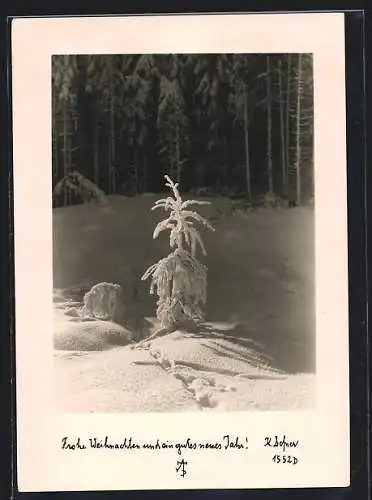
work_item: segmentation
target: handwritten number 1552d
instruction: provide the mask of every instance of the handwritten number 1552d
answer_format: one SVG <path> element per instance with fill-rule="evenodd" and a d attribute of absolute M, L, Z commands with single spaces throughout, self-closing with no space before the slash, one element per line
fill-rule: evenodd
<path fill-rule="evenodd" d="M 296 465 L 298 462 L 298 458 L 292 455 L 284 455 L 276 454 L 272 457 L 272 461 L 275 463 L 280 464 L 287 464 Z"/>

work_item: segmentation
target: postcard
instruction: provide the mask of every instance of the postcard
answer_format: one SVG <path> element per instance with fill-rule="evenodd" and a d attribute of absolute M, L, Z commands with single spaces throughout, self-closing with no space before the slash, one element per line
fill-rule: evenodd
<path fill-rule="evenodd" d="M 17 421 L 17 479 L 20 492 L 43 491 L 277 488 L 347 486 L 350 481 L 346 139 L 344 16 L 340 13 L 151 15 L 104 17 L 16 18 L 12 24 L 12 94 L 13 116 Z"/>

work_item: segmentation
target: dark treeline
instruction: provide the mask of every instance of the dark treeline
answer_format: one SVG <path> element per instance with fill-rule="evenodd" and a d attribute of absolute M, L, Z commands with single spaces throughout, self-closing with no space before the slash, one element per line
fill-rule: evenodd
<path fill-rule="evenodd" d="M 52 66 L 53 141 L 53 185 L 71 172 L 78 171 L 107 193 L 128 194 L 163 191 L 164 173 L 181 182 L 182 191 L 204 186 L 218 193 L 227 194 L 236 191 L 244 191 L 248 197 L 272 192 L 284 198 L 291 198 L 299 203 L 313 196 L 313 71 L 312 56 L 307 54 L 174 54 L 158 55 L 53 55 Z M 71 204 L 71 198 L 67 194 L 57 204 Z"/>

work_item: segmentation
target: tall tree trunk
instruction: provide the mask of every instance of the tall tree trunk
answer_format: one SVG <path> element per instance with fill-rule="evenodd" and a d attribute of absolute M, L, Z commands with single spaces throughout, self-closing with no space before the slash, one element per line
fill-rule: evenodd
<path fill-rule="evenodd" d="M 180 183 L 181 175 L 180 153 L 179 138 L 179 125 L 177 122 L 176 127 L 176 174 L 177 182 Z"/>
<path fill-rule="evenodd" d="M 99 185 L 99 134 L 99 116 L 97 107 L 96 106 L 95 113 L 94 134 L 94 146 L 93 144 L 94 150 L 94 182 L 98 187 Z"/>
<path fill-rule="evenodd" d="M 290 165 L 290 95 L 291 73 L 291 54 L 288 54 L 287 78 L 286 95 L 286 122 L 285 127 L 286 131 L 285 136 L 286 146 L 285 144 L 286 158 L 286 179 L 287 191 L 289 191 L 289 174 L 291 166 Z"/>
<path fill-rule="evenodd" d="M 268 189 L 271 194 L 273 191 L 273 172 L 272 149 L 272 119 L 271 86 L 270 63 L 270 57 L 268 54 L 266 57 L 266 79 L 267 101 L 267 153 L 268 175 Z"/>
<path fill-rule="evenodd" d="M 169 175 L 173 180 L 174 172 L 174 163 L 172 151 L 172 142 L 169 142 L 169 147 L 168 145 L 169 151 L 169 156 L 170 166 L 169 171 Z"/>
<path fill-rule="evenodd" d="M 138 151 L 137 147 L 135 147 L 134 158 L 134 185 L 135 193 L 137 194 L 139 190 L 139 177 L 138 172 L 139 168 L 138 166 L 140 162 L 140 155 Z"/>
<path fill-rule="evenodd" d="M 90 152 L 90 132 L 91 120 L 89 106 L 89 98 L 86 89 L 88 79 L 87 70 L 87 63 L 86 56 L 77 56 L 71 55 L 69 63 L 70 67 L 76 64 L 77 71 L 75 76 L 76 96 L 76 102 L 72 107 L 76 112 L 76 114 L 79 118 L 77 122 L 77 127 L 76 131 L 79 148 L 77 155 L 77 168 L 81 174 L 91 179 L 91 162 L 89 154 Z M 74 129 L 71 126 L 71 131 Z"/>
<path fill-rule="evenodd" d="M 244 129 L 245 149 L 246 171 L 246 182 L 247 194 L 250 200 L 251 198 L 251 182 L 250 163 L 249 148 L 248 129 L 249 125 L 248 120 L 248 108 L 247 89 L 245 84 L 244 86 Z"/>
<path fill-rule="evenodd" d="M 54 152 L 55 150 L 54 157 L 54 173 L 53 171 L 55 182 L 58 182 L 59 178 L 59 138 L 58 134 L 59 134 L 58 126 L 58 122 L 59 121 L 55 120 L 54 129 Z"/>
<path fill-rule="evenodd" d="M 65 178 L 68 174 L 68 166 L 67 147 L 68 149 L 67 140 L 67 103 L 65 98 L 63 101 L 63 154 L 64 170 L 63 175 Z M 64 188 L 64 206 L 67 206 L 68 201 L 67 190 L 68 189 Z"/>
<path fill-rule="evenodd" d="M 64 176 L 67 176 L 69 172 L 68 169 L 68 122 L 67 124 L 68 118 L 68 113 L 67 106 L 68 104 L 66 95 L 63 100 L 63 148 L 64 170 Z M 69 55 L 64 55 L 64 70 L 67 72 L 69 68 Z M 66 189 L 64 189 L 64 206 L 67 206 L 68 202 L 68 193 Z"/>
<path fill-rule="evenodd" d="M 115 158 L 115 141 L 114 118 L 114 93 L 113 70 L 113 56 L 111 56 L 109 60 L 111 61 L 109 66 L 110 70 L 110 142 L 111 146 L 110 149 L 111 153 L 110 162 L 110 182 L 111 190 L 114 194 L 116 191 L 116 181 Z"/>
<path fill-rule="evenodd" d="M 71 118 L 72 117 L 68 116 L 67 123 L 67 169 L 68 175 L 71 174 L 72 170 L 72 132 Z M 73 193 L 71 189 L 69 189 L 68 192 L 68 204 L 71 205 L 73 200 Z"/>
<path fill-rule="evenodd" d="M 296 202 L 298 206 L 301 202 L 301 166 L 300 168 L 301 160 L 301 151 L 300 134 L 301 112 L 301 102 L 302 80 L 302 66 L 301 53 L 298 56 L 298 71 L 297 94 L 296 117 Z"/>
<path fill-rule="evenodd" d="M 283 61 L 279 60 L 279 101 L 280 121 L 281 143 L 281 152 L 282 174 L 282 181 L 283 197 L 287 197 L 287 189 L 286 158 L 285 138 L 284 121 L 283 107 L 282 78 L 282 62 Z"/>
<path fill-rule="evenodd" d="M 145 152 L 143 160 L 143 192 L 147 192 L 147 157 Z"/>
<path fill-rule="evenodd" d="M 109 136 L 108 147 L 108 194 L 111 194 L 112 189 L 111 187 L 112 181 L 112 177 L 111 173 L 112 169 L 112 164 L 111 145 L 111 139 Z"/>

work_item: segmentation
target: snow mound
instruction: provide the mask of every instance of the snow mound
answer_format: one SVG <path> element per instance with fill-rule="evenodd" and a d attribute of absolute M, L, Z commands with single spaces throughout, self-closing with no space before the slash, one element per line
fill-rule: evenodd
<path fill-rule="evenodd" d="M 83 307 L 81 302 L 73 301 L 68 301 L 59 293 L 55 292 L 53 344 L 55 349 L 65 351 L 103 351 L 114 347 L 127 345 L 133 341 L 133 336 L 131 331 L 123 326 L 110 321 L 84 317 Z"/>
<path fill-rule="evenodd" d="M 60 350 L 85 351 L 100 351 L 109 349 L 118 346 L 126 345 L 132 342 L 132 335 L 130 331 L 121 326 L 109 321 L 95 320 L 91 321 L 71 321 L 67 323 L 63 329 L 55 330 L 54 341 L 54 348 Z"/>

